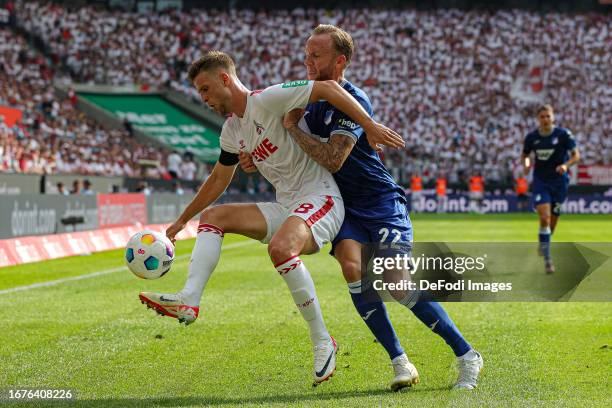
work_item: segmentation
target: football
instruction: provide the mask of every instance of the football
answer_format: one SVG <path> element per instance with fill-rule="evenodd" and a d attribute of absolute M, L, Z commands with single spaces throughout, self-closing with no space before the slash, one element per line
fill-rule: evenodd
<path fill-rule="evenodd" d="M 163 276 L 170 270 L 174 257 L 174 246 L 166 236 L 158 232 L 146 230 L 134 234 L 127 243 L 125 255 L 126 263 L 130 271 L 140 278 L 147 279 L 157 279 Z"/>

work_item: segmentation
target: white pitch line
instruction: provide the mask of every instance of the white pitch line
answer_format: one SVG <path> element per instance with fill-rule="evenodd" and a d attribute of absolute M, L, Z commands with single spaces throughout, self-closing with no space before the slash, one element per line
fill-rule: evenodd
<path fill-rule="evenodd" d="M 0 290 L 0 295 L 29 290 L 38 288 L 58 285 L 67 282 L 82 280 L 96 277 L 118 272 L 120 271 L 127 270 L 126 265 L 87 274 L 44 282 L 10 288 L 8 289 Z M 249 240 L 249 241 L 233 243 L 222 247 L 222 251 L 254 244 L 259 241 Z M 189 258 L 191 254 L 187 254 L 176 257 L 175 260 L 177 261 Z"/>

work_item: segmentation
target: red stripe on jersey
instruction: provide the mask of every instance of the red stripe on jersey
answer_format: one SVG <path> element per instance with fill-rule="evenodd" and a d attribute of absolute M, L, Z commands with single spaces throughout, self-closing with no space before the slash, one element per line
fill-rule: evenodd
<path fill-rule="evenodd" d="M 313 225 L 322 218 L 332 209 L 334 205 L 334 201 L 332 197 L 330 196 L 326 196 L 326 203 L 317 211 L 309 217 L 306 221 L 308 227 L 311 227 Z"/>

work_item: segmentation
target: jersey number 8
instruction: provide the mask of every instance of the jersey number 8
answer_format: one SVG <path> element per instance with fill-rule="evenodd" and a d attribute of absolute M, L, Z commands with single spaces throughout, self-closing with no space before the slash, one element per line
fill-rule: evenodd
<path fill-rule="evenodd" d="M 294 210 L 294 213 L 298 213 L 303 214 L 307 213 L 314 208 L 314 205 L 309 203 L 304 203 Z"/>

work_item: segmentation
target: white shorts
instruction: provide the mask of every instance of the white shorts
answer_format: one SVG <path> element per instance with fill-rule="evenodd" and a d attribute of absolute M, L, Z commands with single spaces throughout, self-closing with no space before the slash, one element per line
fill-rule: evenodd
<path fill-rule="evenodd" d="M 316 243 L 319 249 L 327 243 L 332 241 L 339 231 L 344 219 L 345 212 L 342 198 L 338 196 L 310 195 L 304 197 L 295 203 L 287 207 L 275 202 L 256 203 L 262 213 L 267 223 L 267 233 L 265 237 L 261 242 L 267 244 L 289 216 L 295 216 L 304 220 L 310 228 Z"/>

